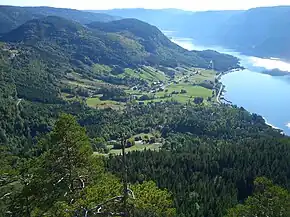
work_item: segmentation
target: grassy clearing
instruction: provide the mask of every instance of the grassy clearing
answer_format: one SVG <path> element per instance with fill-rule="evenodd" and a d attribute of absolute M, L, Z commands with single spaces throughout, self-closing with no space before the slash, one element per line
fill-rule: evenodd
<path fill-rule="evenodd" d="M 124 105 L 124 103 L 117 102 L 115 101 L 107 100 L 103 101 L 98 97 L 93 97 L 91 98 L 87 98 L 87 100 L 86 102 L 89 107 L 94 108 L 99 108 L 101 109 L 110 108 L 118 110 L 118 109 L 122 109 Z"/>
<path fill-rule="evenodd" d="M 77 87 L 90 88 L 93 86 L 86 84 L 76 81 L 63 81 L 66 83 L 72 86 Z"/>
<path fill-rule="evenodd" d="M 100 64 L 94 64 L 93 67 L 94 72 L 98 73 L 96 74 L 101 74 L 111 72 L 112 70 L 109 66 Z"/>
<path fill-rule="evenodd" d="M 128 153 L 134 151 L 142 151 L 146 150 L 159 151 L 162 146 L 162 144 L 161 143 L 147 144 L 143 144 L 139 142 L 135 142 L 137 143 L 133 146 L 125 149 L 125 153 Z M 108 154 L 104 154 L 96 152 L 95 153 L 96 155 L 100 155 L 107 156 L 110 154 L 116 155 L 120 155 L 122 154 L 122 150 L 120 149 L 110 149 L 109 153 Z"/>
<path fill-rule="evenodd" d="M 63 80 L 63 82 L 75 87 L 92 88 L 100 87 L 109 84 L 107 84 L 100 80 L 94 79 L 89 79 L 85 78 L 80 74 L 73 72 L 72 72 L 67 75 L 67 79 Z"/>
<path fill-rule="evenodd" d="M 101 86 L 105 84 L 104 82 L 99 80 L 94 79 L 88 80 L 90 79 L 85 79 L 81 78 L 83 79 L 78 79 L 78 83 L 79 82 L 83 84 L 87 84 L 86 85 L 95 87 L 97 86 Z"/>
<path fill-rule="evenodd" d="M 144 101 L 145 104 L 148 104 L 150 102 L 159 102 L 163 101 L 164 102 L 173 100 L 182 103 L 186 103 L 190 100 L 192 102 L 194 97 L 203 97 L 205 101 L 207 98 L 212 96 L 212 90 L 199 86 L 195 86 L 187 84 L 180 84 L 176 85 L 172 84 L 166 88 L 168 91 L 167 93 L 163 91 L 164 92 L 159 92 L 155 94 L 155 99 Z M 175 92 L 180 92 L 177 94 L 173 94 L 169 97 L 165 97 L 165 96 L 170 94 L 175 91 Z M 182 89 L 186 91 L 186 93 L 180 93 Z"/>
<path fill-rule="evenodd" d="M 154 76 L 150 70 L 142 69 L 140 69 L 138 73 L 138 77 L 139 76 L 145 80 L 150 83 L 151 82 L 158 81 L 158 79 Z"/>
<path fill-rule="evenodd" d="M 179 84 L 175 85 L 173 84 L 167 87 L 168 91 L 168 93 L 173 93 L 171 92 L 176 91 L 181 92 L 179 91 L 184 90 L 187 92 L 183 94 L 177 94 L 181 96 L 186 96 L 191 97 L 189 96 L 197 97 L 197 96 L 206 98 L 207 97 L 211 96 L 212 92 L 211 90 L 205 88 L 200 86 L 196 86 L 185 84 Z"/>
<path fill-rule="evenodd" d="M 88 98 L 87 101 L 86 100 L 88 106 L 94 108 L 96 108 L 96 106 L 101 104 L 102 101 L 97 97 L 93 97 L 95 98 Z"/>
<path fill-rule="evenodd" d="M 142 67 L 144 68 L 134 69 L 126 68 L 123 73 L 119 75 L 120 78 L 129 77 L 135 78 L 142 79 L 148 82 L 149 83 L 160 81 L 164 81 L 168 79 L 163 72 L 162 72 L 151 67 Z"/>
<path fill-rule="evenodd" d="M 188 80 L 191 82 L 198 83 L 200 83 L 206 80 L 215 82 L 216 72 L 212 70 L 198 69 L 194 69 L 196 71 L 198 71 L 198 73 L 193 75 L 194 76 L 190 76 Z M 192 70 L 194 70 L 192 69 L 190 69 Z"/>
<path fill-rule="evenodd" d="M 155 78 L 160 81 L 164 81 L 168 80 L 168 77 L 164 74 L 165 73 L 161 71 L 152 67 L 148 66 L 144 67 L 145 70 L 154 78 Z"/>
<path fill-rule="evenodd" d="M 124 73 L 117 75 L 116 76 L 120 78 L 130 77 L 135 78 L 142 79 L 150 83 L 152 82 L 159 81 L 164 81 L 168 79 L 164 73 L 163 72 L 152 67 L 146 66 L 136 69 L 126 68 L 124 69 Z M 94 72 L 98 74 L 109 74 L 112 72 L 112 68 L 106 65 L 96 64 L 93 67 Z"/>
<path fill-rule="evenodd" d="M 152 144 L 146 144 L 136 143 L 136 145 L 129 148 L 126 148 L 125 151 L 126 153 L 134 151 L 140 151 L 149 150 L 153 150 L 157 151 L 161 148 L 162 144 L 158 143 Z M 122 150 L 111 149 L 109 153 L 112 154 L 116 155 L 120 155 L 122 152 Z"/>

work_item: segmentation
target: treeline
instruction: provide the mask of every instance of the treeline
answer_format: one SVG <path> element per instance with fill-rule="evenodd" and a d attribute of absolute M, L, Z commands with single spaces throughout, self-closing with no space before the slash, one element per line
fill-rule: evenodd
<path fill-rule="evenodd" d="M 1 186 L 0 203 L 0 216 L 25 216 L 30 217 L 34 216 L 69 217 L 77 216 L 81 217 L 94 216 L 156 216 L 175 216 L 175 209 L 173 206 L 171 194 L 165 190 L 158 189 L 154 182 L 133 183 L 129 186 L 125 178 L 122 181 L 110 173 L 105 171 L 103 159 L 93 154 L 89 139 L 85 133 L 85 129 L 78 125 L 75 119 L 70 115 L 62 115 L 57 121 L 53 130 L 37 143 L 38 148 L 35 152 L 33 157 L 27 158 L 18 158 L 11 155 L 4 149 L 0 148 L 0 160 L 1 164 L 0 175 Z"/>
<path fill-rule="evenodd" d="M 254 189 L 254 178 L 261 176 L 265 176 L 286 189 L 290 189 L 289 182 L 290 150 L 289 139 L 265 124 L 264 120 L 258 115 L 252 115 L 241 108 L 232 108 L 228 106 L 211 106 L 183 105 L 172 103 L 145 106 L 129 105 L 123 111 L 90 109 L 81 103 L 76 103 L 60 105 L 37 104 L 24 101 L 17 108 L 13 100 L 14 106 L 18 111 L 23 124 L 21 128 L 15 128 L 17 121 L 9 122 L 3 129 L 9 129 L 10 125 L 15 129 L 21 129 L 25 131 L 6 132 L 8 139 L 6 145 L 7 149 L 2 150 L 5 171 L 2 175 L 12 172 L 12 181 L 20 180 L 19 171 L 26 171 L 22 174 L 33 174 L 33 177 L 39 177 L 38 171 L 42 173 L 49 168 L 58 168 L 57 164 L 47 168 L 42 168 L 44 162 L 51 162 L 45 156 L 51 153 L 62 158 L 61 142 L 56 138 L 62 138 L 62 132 L 69 135 L 72 140 L 79 140 L 75 129 L 80 129 L 70 116 L 54 123 L 59 113 L 64 112 L 70 113 L 76 116 L 79 123 L 86 128 L 90 140 L 82 133 L 89 151 L 97 142 L 105 143 L 110 140 L 119 140 L 124 135 L 128 138 L 139 133 L 149 133 L 153 131 L 160 131 L 165 141 L 162 148 L 159 152 L 148 151 L 128 153 L 127 158 L 128 178 L 131 183 L 143 183 L 152 180 L 156 182 L 158 187 L 169 190 L 173 195 L 177 216 L 213 216 L 217 217 L 226 215 L 228 210 L 251 195 Z M 105 167 L 122 179 L 123 175 L 119 157 L 111 156 L 105 163 Z M 41 210 L 45 209 L 49 213 L 54 204 L 38 198 L 39 204 L 35 200 L 35 188 L 29 190 L 29 197 L 33 202 L 29 203 Z M 41 183 L 42 179 L 38 179 L 38 185 L 45 189 L 59 180 L 53 176 L 48 178 L 53 171 L 49 170 L 44 180 L 51 180 L 51 183 Z M 54 202 L 69 203 L 67 199 L 54 195 Z M 37 139 L 35 137 L 51 131 L 55 124 L 54 130 L 43 139 Z M 24 201 L 10 199 L 16 203 L 24 204 L 24 208 L 20 208 L 17 212 L 27 208 Z M 14 197 L 23 198 L 23 192 L 18 189 Z M 39 196 L 44 198 L 53 196 L 40 191 Z M 22 168 L 27 159 L 33 166 Z M 9 200 L 4 207 L 9 210 L 11 206 Z M 55 191 L 65 193 L 61 186 Z M 51 135 L 57 135 L 54 140 L 50 139 Z M 22 188 L 24 183 L 20 183 L 18 187 Z M 57 156 L 51 163 L 57 161 Z M 62 210 L 65 206 L 56 208 Z M 63 161 L 60 165 L 67 165 Z M 80 210 L 73 205 L 73 209 Z M 32 169 L 37 165 L 37 170 Z M 1 124 L 6 124 L 2 120 Z"/>
<path fill-rule="evenodd" d="M 193 138 L 187 135 L 173 135 L 168 139 L 166 149 L 158 152 L 147 151 L 141 152 L 136 152 L 128 154 L 128 173 L 131 181 L 144 181 L 150 179 L 155 180 L 161 188 L 166 188 L 173 192 L 175 204 L 177 209 L 178 216 L 224 216 L 227 209 L 246 199 L 253 191 L 253 180 L 259 176 L 265 176 L 284 186 L 289 190 L 289 154 L 290 148 L 288 140 L 267 139 L 247 140 L 233 143 L 222 141 L 216 141 L 208 139 Z M 112 171 L 116 172 L 120 171 L 120 167 L 116 158 L 111 158 L 109 165 Z"/>

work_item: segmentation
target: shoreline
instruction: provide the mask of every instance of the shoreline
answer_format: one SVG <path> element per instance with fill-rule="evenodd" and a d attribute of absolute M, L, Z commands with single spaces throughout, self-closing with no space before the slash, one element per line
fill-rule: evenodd
<path fill-rule="evenodd" d="M 196 45 L 200 43 L 192 40 L 187 41 L 187 39 L 179 41 L 180 39 L 184 39 L 184 37 L 173 34 L 171 40 L 172 41 L 182 47 L 189 50 L 204 50 L 208 49 L 215 50 L 219 52 L 231 55 L 237 57 L 240 61 L 240 67 L 235 69 L 222 72 L 215 72 L 217 73 L 215 78 L 217 79 L 215 88 L 216 94 L 215 99 L 215 104 L 220 105 L 218 104 L 223 104 L 231 106 L 236 105 L 234 101 L 232 103 L 224 97 L 227 90 L 227 85 L 223 84 L 220 79 L 224 75 L 231 72 L 238 71 L 243 71 L 248 68 L 249 71 L 257 72 L 263 74 L 268 74 L 264 72 L 266 68 L 263 64 L 260 68 L 262 69 L 257 70 L 258 66 L 253 62 L 248 59 L 253 56 L 252 54 L 248 54 L 244 52 L 239 52 L 231 49 L 220 47 L 213 47 L 209 45 Z M 285 120 L 288 121 L 287 125 L 286 125 L 288 129 L 283 128 L 285 132 L 281 129 L 280 129 L 265 121 L 268 126 L 274 128 L 272 129 L 280 130 L 281 134 L 290 136 L 290 124 L 289 120 Z M 269 56 L 270 61 L 282 61 L 283 63 L 283 58 L 276 58 L 272 56 Z M 218 94 L 220 90 L 221 85 L 225 86 L 217 99 Z M 254 55 L 256 58 L 260 58 L 265 59 L 265 57 L 258 56 Z M 243 67 L 244 64 L 247 67 Z M 286 75 L 290 75 L 289 73 Z M 290 68 L 290 61 L 289 66 Z M 273 74 L 273 69 L 272 72 Z M 280 124 L 281 125 L 284 123 Z"/>
<path fill-rule="evenodd" d="M 245 69 L 244 67 L 240 67 L 232 69 L 222 72 L 221 72 L 218 74 L 217 74 L 216 78 L 219 84 L 220 83 L 221 85 L 219 89 L 219 92 L 218 92 L 216 100 L 218 104 L 221 104 L 222 103 L 221 100 L 225 101 L 225 104 L 229 104 L 232 105 L 232 102 L 224 98 L 224 93 L 227 91 L 225 90 L 226 86 L 221 82 L 220 81 L 221 77 L 227 74 L 234 72 L 246 70 Z M 223 100 L 222 98 L 223 96 Z"/>
<path fill-rule="evenodd" d="M 241 68 L 238 68 L 230 70 L 223 72 L 219 73 L 216 78 L 217 78 L 221 85 L 220 92 L 218 93 L 217 100 L 218 103 L 221 104 L 221 98 L 226 90 L 226 86 L 221 82 L 220 81 L 221 77 L 226 74 L 238 71 L 242 71 L 246 69 L 245 68 L 239 69 Z M 286 135 L 284 131 L 280 128 L 273 125 L 267 121 L 265 117 L 262 116 L 265 122 L 265 124 L 276 130 L 279 130 L 282 135 Z M 231 104 L 234 104 L 230 101 L 224 98 L 225 104 L 233 105 Z M 290 122 L 289 125 L 290 127 Z"/>

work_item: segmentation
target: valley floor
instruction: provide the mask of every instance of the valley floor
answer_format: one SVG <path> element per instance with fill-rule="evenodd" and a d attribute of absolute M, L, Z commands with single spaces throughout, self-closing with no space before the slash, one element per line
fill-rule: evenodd
<path fill-rule="evenodd" d="M 129 101 L 141 104 L 156 103 L 161 103 L 167 101 L 174 101 L 182 103 L 194 102 L 194 97 L 200 97 L 205 104 L 211 103 L 215 101 L 216 92 L 218 84 L 215 71 L 196 68 L 168 68 L 164 69 L 167 70 L 174 74 L 174 76 L 168 76 L 166 72 L 150 67 L 144 67 L 137 70 L 125 69 L 125 72 L 117 76 L 119 77 L 128 79 L 139 78 L 144 82 L 140 84 L 125 86 L 127 85 L 113 85 L 113 86 L 124 90 L 128 97 L 128 100 L 124 101 L 120 101 L 112 99 L 106 100 L 102 99 L 102 94 L 91 94 L 85 98 L 87 105 L 93 108 L 107 108 L 120 109 Z M 111 84 L 98 80 L 91 80 L 85 79 L 76 73 L 72 73 L 69 80 L 63 81 L 73 87 L 71 88 L 83 88 L 89 92 L 93 89 L 105 87 L 112 87 Z M 78 100 L 79 96 L 65 93 L 64 92 L 63 97 L 68 100 Z"/>

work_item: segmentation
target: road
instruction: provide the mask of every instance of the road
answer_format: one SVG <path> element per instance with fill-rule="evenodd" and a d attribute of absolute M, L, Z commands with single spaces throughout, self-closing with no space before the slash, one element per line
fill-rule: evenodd
<path fill-rule="evenodd" d="M 221 104 L 220 99 L 221 94 L 224 88 L 224 87 L 222 84 L 217 95 L 217 101 L 220 105 Z"/>

